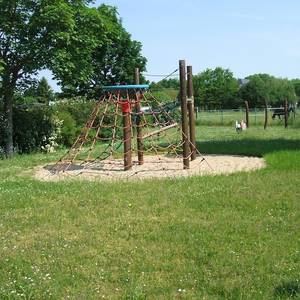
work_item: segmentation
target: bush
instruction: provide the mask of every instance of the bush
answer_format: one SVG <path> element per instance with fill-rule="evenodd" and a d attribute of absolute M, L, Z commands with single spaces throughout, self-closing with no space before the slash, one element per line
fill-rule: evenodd
<path fill-rule="evenodd" d="M 57 113 L 58 118 L 62 123 L 60 136 L 58 140 L 60 144 L 62 144 L 68 147 L 72 145 L 74 142 L 76 138 L 79 133 L 80 129 L 77 128 L 76 123 L 74 119 L 71 114 L 67 111 L 62 111 Z"/>
<path fill-rule="evenodd" d="M 57 118 L 55 118 L 52 110 L 48 108 L 42 107 L 27 109 L 14 108 L 13 122 L 14 132 L 13 138 L 14 140 L 15 151 L 19 153 L 29 153 L 34 151 L 38 151 L 42 150 L 48 152 L 53 152 L 56 147 L 58 146 L 57 141 L 59 137 L 60 133 L 60 128 L 61 124 Z"/>
<path fill-rule="evenodd" d="M 87 100 L 84 98 L 76 98 L 68 100 L 63 100 L 55 105 L 54 108 L 59 119 L 63 121 L 60 142 L 61 143 L 68 147 L 72 145 L 76 139 L 82 129 L 85 125 L 96 103 L 95 101 Z M 108 109 L 109 114 L 104 117 L 103 124 L 114 124 L 114 107 L 110 107 L 109 111 Z M 113 133 L 112 132 L 112 128 L 102 128 L 101 132 L 99 133 L 99 137 L 104 138 L 111 137 Z M 99 113 L 94 123 L 94 128 L 98 126 L 101 121 L 101 114 Z M 93 139 L 96 133 L 93 128 L 89 134 L 88 139 Z M 122 120 L 119 118 L 117 126 L 118 125 L 120 128 Z M 118 127 L 117 134 L 118 135 L 121 133 Z"/>
<path fill-rule="evenodd" d="M 65 112 L 69 114 L 75 122 L 76 126 L 82 128 L 86 122 L 92 110 L 96 103 L 95 101 L 89 100 L 84 99 L 86 98 L 80 97 L 76 97 L 78 98 L 68 99 L 63 99 L 56 103 L 53 107 L 53 108 L 57 113 L 61 113 Z"/>

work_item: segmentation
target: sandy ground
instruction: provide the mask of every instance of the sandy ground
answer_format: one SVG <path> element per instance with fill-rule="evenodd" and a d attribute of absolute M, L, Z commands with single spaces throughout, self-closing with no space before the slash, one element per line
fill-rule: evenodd
<path fill-rule="evenodd" d="M 138 165 L 135 159 L 132 170 L 126 171 L 123 170 L 123 159 L 108 160 L 110 159 L 99 162 L 87 163 L 84 165 L 77 164 L 69 165 L 50 165 L 37 167 L 34 171 L 35 178 L 44 181 L 56 181 L 74 178 L 88 180 L 131 180 L 136 180 L 150 178 L 174 177 L 198 175 L 207 175 L 228 174 L 243 171 L 251 171 L 265 167 L 265 161 L 261 158 L 240 156 L 218 155 L 206 155 L 203 157 L 199 157 L 194 161 L 190 163 L 190 169 L 186 170 L 183 169 L 182 159 L 163 156 L 145 156 L 145 161 L 144 165 Z M 67 167 L 68 166 L 67 170 L 61 171 Z"/>

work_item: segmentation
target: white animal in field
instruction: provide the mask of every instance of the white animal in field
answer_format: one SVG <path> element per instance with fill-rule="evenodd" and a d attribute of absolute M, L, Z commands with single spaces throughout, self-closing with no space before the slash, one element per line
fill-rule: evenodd
<path fill-rule="evenodd" d="M 242 130 L 241 124 L 237 121 L 235 123 L 235 128 L 237 133 L 240 133 Z"/>
<path fill-rule="evenodd" d="M 246 123 L 242 120 L 240 124 L 241 124 L 241 128 L 243 131 L 247 129 L 247 127 Z"/>

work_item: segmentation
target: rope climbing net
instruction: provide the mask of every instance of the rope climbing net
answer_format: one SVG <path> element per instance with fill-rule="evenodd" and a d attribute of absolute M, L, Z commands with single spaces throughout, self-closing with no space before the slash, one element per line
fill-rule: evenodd
<path fill-rule="evenodd" d="M 180 124 L 180 115 L 179 104 L 177 100 L 167 103 L 160 102 L 149 90 L 147 85 L 120 85 L 103 87 L 104 92 L 95 105 L 82 131 L 68 152 L 53 167 L 52 171 L 56 172 L 76 170 L 81 173 L 88 172 L 101 172 L 107 176 L 115 177 L 121 172 L 126 173 L 123 177 L 129 177 L 148 172 L 171 172 L 178 168 L 183 158 L 182 149 L 183 145 L 182 132 Z M 192 151 L 185 158 L 190 159 Z M 193 144 L 195 151 L 200 155 Z"/>

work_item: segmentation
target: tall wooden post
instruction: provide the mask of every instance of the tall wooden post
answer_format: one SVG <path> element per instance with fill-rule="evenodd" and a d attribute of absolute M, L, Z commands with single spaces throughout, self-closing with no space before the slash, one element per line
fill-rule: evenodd
<path fill-rule="evenodd" d="M 267 102 L 268 101 L 264 100 L 265 112 L 265 116 L 264 129 L 268 128 L 267 127 L 268 119 L 268 107 Z"/>
<path fill-rule="evenodd" d="M 144 155 L 143 151 L 144 151 L 143 139 L 142 130 L 141 105 L 140 101 L 142 97 L 142 95 L 140 91 L 137 95 L 137 99 L 136 100 L 138 101 L 136 105 L 136 114 L 137 112 L 136 118 L 137 138 L 137 144 L 138 160 L 138 164 L 141 165 L 144 163 Z M 140 75 L 139 68 L 135 68 L 134 80 L 134 84 L 138 85 L 139 83 L 140 85 Z"/>
<path fill-rule="evenodd" d="M 134 79 L 134 83 L 135 85 L 139 85 L 140 83 L 140 75 L 139 68 L 135 68 Z"/>
<path fill-rule="evenodd" d="M 284 103 L 284 120 L 285 128 L 289 127 L 288 126 L 288 103 L 287 98 Z"/>
<path fill-rule="evenodd" d="M 196 159 L 196 146 L 195 125 L 195 120 L 194 105 L 194 101 L 193 80 L 193 75 L 192 66 L 187 66 L 187 96 L 188 98 L 187 105 L 189 116 L 189 125 L 190 143 L 191 159 L 192 161 Z"/>
<path fill-rule="evenodd" d="M 245 110 L 246 114 L 246 125 L 248 129 L 249 127 L 249 106 L 248 101 L 245 101 L 245 106 L 246 112 Z"/>
<path fill-rule="evenodd" d="M 124 154 L 124 170 L 130 170 L 132 167 L 132 157 L 131 136 L 132 131 L 131 127 L 131 123 L 130 102 L 129 97 L 127 94 L 127 98 L 122 104 L 123 124 L 123 134 Z"/>
<path fill-rule="evenodd" d="M 183 154 L 183 168 L 185 169 L 189 169 L 189 158 L 190 154 L 189 141 L 188 120 L 187 115 L 187 100 L 186 79 L 186 65 L 184 60 L 180 60 L 179 62 L 180 82 L 180 96 L 181 108 L 182 130 Z"/>

